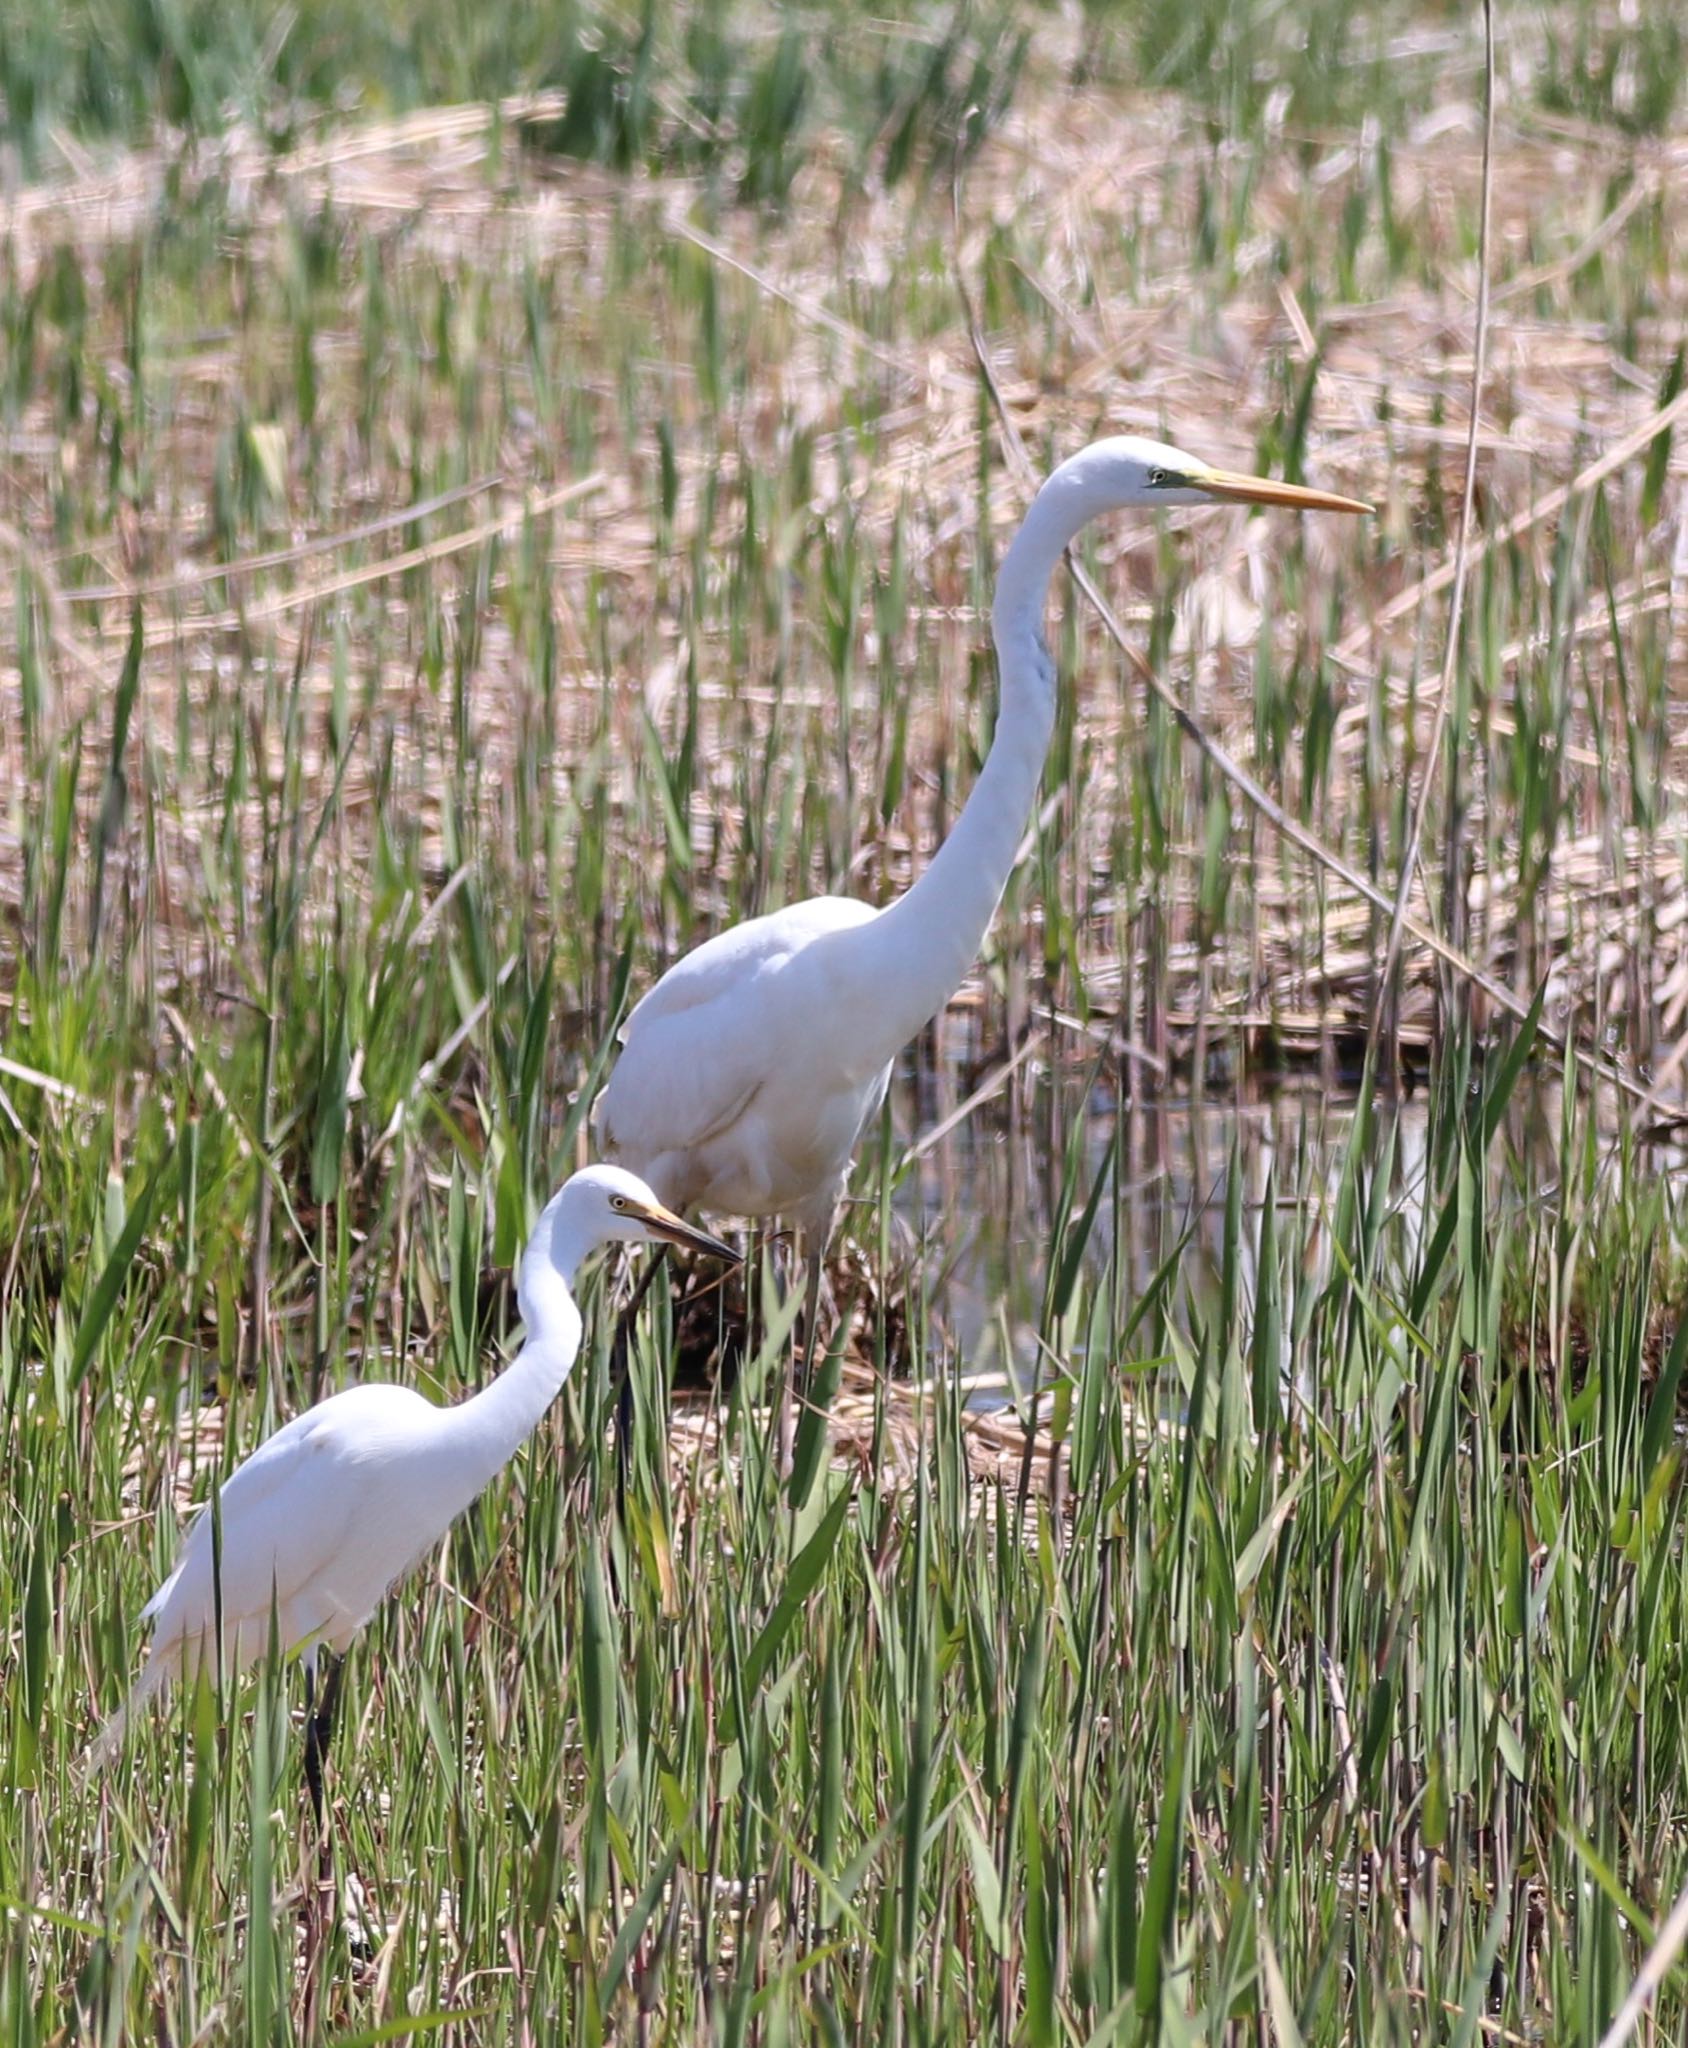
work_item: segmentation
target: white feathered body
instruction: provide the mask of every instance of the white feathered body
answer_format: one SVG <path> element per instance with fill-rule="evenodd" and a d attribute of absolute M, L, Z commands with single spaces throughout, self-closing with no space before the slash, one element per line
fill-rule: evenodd
<path fill-rule="evenodd" d="M 605 1152 L 644 1179 L 670 1207 L 755 1217 L 789 1214 L 805 1229 L 824 1233 L 843 1189 L 857 1139 L 884 1099 L 891 1072 L 849 940 L 881 915 L 860 900 L 829 896 L 810 899 L 735 926 L 705 942 L 668 971 L 632 1011 L 622 1031 L 623 1048 L 597 1110 L 598 1135 Z"/>
<path fill-rule="evenodd" d="M 166 1675 L 190 1674 L 213 1654 L 219 1577 L 224 1669 L 238 1672 L 264 1653 L 273 1614 L 283 1650 L 318 1641 L 340 1651 L 368 1620 L 390 1586 L 438 1542 L 444 1529 L 481 1489 L 479 1467 L 467 1469 L 452 1432 L 441 1427 L 445 1412 L 411 1390 L 385 1383 L 354 1386 L 316 1405 L 270 1436 L 231 1476 L 220 1492 L 220 1572 L 214 1572 L 214 1521 L 209 1505 L 196 1518 L 172 1573 L 142 1611 L 155 1624 L 149 1662 L 166 1666 Z"/>
<path fill-rule="evenodd" d="M 882 1103 L 897 1053 L 947 1004 L 973 964 L 1007 881 L 1036 791 L 1055 715 L 1055 670 L 1040 632 L 1049 577 L 1064 545 L 1089 518 L 1129 498 L 1164 451 L 1156 443 L 1101 443 L 1066 464 L 1046 483 L 1003 564 L 992 618 L 1003 691 L 993 743 L 968 802 L 930 864 L 905 894 L 882 909 L 835 895 L 800 902 L 719 934 L 668 970 L 628 1017 L 622 1050 L 600 1102 L 598 1130 L 605 1152 L 648 1180 L 670 1206 L 756 1217 L 791 1215 L 815 1245 L 824 1244 L 861 1130 Z"/>
<path fill-rule="evenodd" d="M 436 1406 L 411 1389 L 385 1383 L 363 1383 L 331 1396 L 284 1425 L 242 1462 L 220 1489 L 215 1522 L 209 1506 L 194 1521 L 173 1570 L 142 1611 L 154 1628 L 147 1662 L 124 1705 L 106 1724 L 92 1749 L 95 1761 L 112 1752 L 135 1708 L 174 1679 L 215 1663 L 220 1615 L 222 1668 L 236 1673 L 265 1653 L 273 1624 L 282 1651 L 320 1644 L 341 1652 L 369 1619 L 389 1587 L 424 1557 L 525 1442 L 558 1392 L 578 1353 L 582 1322 L 568 1285 L 582 1258 L 603 1242 L 646 1238 L 650 1189 L 618 1169 L 600 1166 L 575 1175 L 548 1204 L 521 1260 L 517 1290 L 528 1337 L 517 1360 L 471 1399 L 451 1407 Z"/>

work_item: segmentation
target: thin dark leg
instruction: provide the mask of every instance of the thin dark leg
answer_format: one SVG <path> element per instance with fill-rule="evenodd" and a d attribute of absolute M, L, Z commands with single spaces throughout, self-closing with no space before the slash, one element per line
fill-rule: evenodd
<path fill-rule="evenodd" d="M 806 1263 L 806 1278 L 803 1352 L 795 1384 L 799 1403 L 806 1398 L 811 1379 L 818 1338 L 820 1289 L 823 1273 L 824 1247 L 817 1244 L 809 1253 Z"/>
<path fill-rule="evenodd" d="M 325 1791 L 326 1763 L 343 1678 L 344 1658 L 316 1646 L 308 1654 L 306 1664 L 305 1772 L 317 1830 L 318 1864 L 316 1884 L 306 1891 L 304 1915 L 304 2039 L 313 2042 L 323 2039 L 321 2017 L 328 1940 L 334 1917 L 335 1886 L 333 1838 L 327 1823 Z M 317 1685 L 317 1658 L 325 1659 L 322 1686 Z"/>
<path fill-rule="evenodd" d="M 766 1326 L 766 1274 L 764 1266 L 768 1248 L 768 1225 L 753 1220 L 747 1236 L 745 1279 L 745 1322 L 742 1358 L 747 1364 L 758 1357 Z"/>
<path fill-rule="evenodd" d="M 616 1503 L 618 1517 L 625 1521 L 627 1491 L 630 1473 L 631 1441 L 634 1425 L 634 1408 L 630 1366 L 624 1354 L 619 1371 L 619 1383 L 615 1409 L 614 1433 L 615 1445 Z"/>
<path fill-rule="evenodd" d="M 616 1480 L 618 1514 L 624 1518 L 633 1424 L 633 1403 L 631 1385 L 631 1346 L 638 1313 L 658 1273 L 667 1271 L 668 1246 L 662 1245 L 648 1264 L 618 1319 L 611 1350 L 610 1369 L 615 1401 Z"/>
<path fill-rule="evenodd" d="M 819 1295 L 822 1272 L 822 1248 L 811 1249 L 806 1262 L 806 1275 L 803 1348 L 800 1356 L 795 1356 L 782 1382 L 777 1415 L 777 1444 L 778 1476 L 782 1483 L 789 1480 L 793 1468 L 795 1436 L 799 1411 L 806 1399 L 817 1339 Z"/>
<path fill-rule="evenodd" d="M 322 1829 L 323 1809 L 323 1793 L 320 1758 L 317 1753 L 315 1735 L 317 1692 L 317 1650 L 314 1646 L 306 1650 L 304 1658 L 305 1696 L 305 1736 L 304 1771 L 319 1835 Z"/>
<path fill-rule="evenodd" d="M 317 1694 L 314 1657 L 307 1666 L 305 1752 L 304 1767 L 319 1836 L 323 1833 L 325 1822 L 324 1778 L 329 1747 L 343 1677 L 344 1657 L 324 1652 L 326 1668 L 319 1700 Z"/>

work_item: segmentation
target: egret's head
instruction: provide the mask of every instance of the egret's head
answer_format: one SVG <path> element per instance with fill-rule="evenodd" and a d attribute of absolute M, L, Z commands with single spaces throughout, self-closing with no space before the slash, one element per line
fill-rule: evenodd
<path fill-rule="evenodd" d="M 1345 496 L 1292 483 L 1222 470 L 1173 446 L 1134 436 L 1120 436 L 1096 442 L 1073 459 L 1075 466 L 1083 465 L 1086 483 L 1115 506 L 1175 507 L 1230 503 L 1361 514 L 1372 511 L 1368 504 Z"/>
<path fill-rule="evenodd" d="M 639 1177 L 617 1166 L 597 1165 L 577 1173 L 568 1180 L 553 1203 L 555 1233 L 575 1246 L 601 1245 L 618 1241 L 671 1243 L 736 1263 L 740 1255 L 724 1242 L 690 1224 L 669 1210 Z"/>
<path fill-rule="evenodd" d="M 1361 501 L 1300 485 L 1222 470 L 1173 446 L 1133 435 L 1098 440 L 1063 462 L 1043 484 L 1001 566 L 993 608 L 993 629 L 1004 660 L 1028 659 L 1054 674 L 1038 635 L 1050 577 L 1061 552 L 1090 520 L 1125 509 L 1153 510 L 1230 503 L 1361 514 L 1372 509 Z"/>

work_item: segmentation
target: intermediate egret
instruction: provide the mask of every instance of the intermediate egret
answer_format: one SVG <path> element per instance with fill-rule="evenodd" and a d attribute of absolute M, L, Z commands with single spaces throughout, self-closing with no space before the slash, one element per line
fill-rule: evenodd
<path fill-rule="evenodd" d="M 1001 565 L 991 617 L 1000 675 L 1000 707 L 991 750 L 955 826 L 914 886 L 883 909 L 838 895 L 800 901 L 715 935 L 669 969 L 632 1010 L 621 1032 L 623 1046 L 596 1113 L 604 1153 L 642 1175 L 672 1209 L 794 1219 L 808 1250 L 805 1375 L 813 1350 L 822 1258 L 859 1136 L 883 1101 L 896 1055 L 943 1007 L 971 967 L 1004 889 L 1035 797 L 1055 717 L 1057 672 L 1042 631 L 1049 581 L 1065 549 L 1087 523 L 1112 511 L 1235 503 L 1359 514 L 1370 507 L 1330 492 L 1220 470 L 1176 448 L 1132 436 L 1100 440 L 1058 466 L 1039 490 Z"/>
<path fill-rule="evenodd" d="M 583 1260 L 614 1241 L 678 1243 L 737 1263 L 733 1249 L 675 1215 L 640 1178 L 613 1165 L 575 1173 L 549 1201 L 521 1258 L 516 1287 L 526 1338 L 517 1359 L 485 1389 L 457 1406 L 439 1407 L 408 1387 L 358 1384 L 322 1401 L 281 1427 L 238 1466 L 219 1492 L 220 1540 L 209 1510 L 196 1519 L 174 1569 L 142 1611 L 154 1627 L 148 1658 L 123 1707 L 105 1724 L 93 1747 L 95 1761 L 111 1753 L 136 1709 L 169 1681 L 213 1662 L 219 1613 L 224 1671 L 240 1670 L 265 1652 L 273 1620 L 282 1650 L 306 1646 L 309 1691 L 314 1695 L 316 1648 L 342 1654 L 394 1582 L 425 1556 L 517 1451 L 550 1405 L 577 1359 L 583 1323 L 570 1289 Z M 338 1688 L 339 1662 L 329 1672 L 320 1706 L 307 1702 L 306 1772 L 320 1830 L 323 1767 Z"/>

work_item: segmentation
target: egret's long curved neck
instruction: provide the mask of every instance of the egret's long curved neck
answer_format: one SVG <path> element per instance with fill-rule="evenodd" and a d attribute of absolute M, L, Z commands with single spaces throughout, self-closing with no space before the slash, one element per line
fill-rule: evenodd
<path fill-rule="evenodd" d="M 1057 673 L 1041 633 L 1050 578 L 1065 548 L 1087 522 L 1120 504 L 1117 480 L 1104 476 L 1088 449 L 1054 471 L 1039 491 L 1000 568 L 993 608 L 993 632 L 1000 673 L 1000 709 L 990 752 L 961 815 L 921 878 L 873 922 L 840 937 L 858 945 L 875 962 L 876 1003 L 860 1021 L 868 1070 L 884 1065 L 938 1012 L 961 983 L 975 959 L 1010 874 L 1036 794 L 1054 723 Z"/>
<path fill-rule="evenodd" d="M 448 1412 L 455 1453 L 462 1464 L 463 1506 L 475 1498 L 527 1440 L 557 1395 L 577 1358 L 582 1334 L 582 1319 L 569 1287 L 590 1245 L 574 1243 L 552 1227 L 552 1212 L 546 1210 L 524 1254 L 518 1274 L 518 1297 L 526 1333 L 522 1350 L 507 1369 L 477 1395 Z"/>

